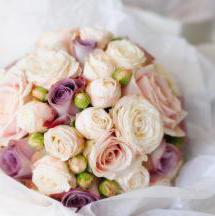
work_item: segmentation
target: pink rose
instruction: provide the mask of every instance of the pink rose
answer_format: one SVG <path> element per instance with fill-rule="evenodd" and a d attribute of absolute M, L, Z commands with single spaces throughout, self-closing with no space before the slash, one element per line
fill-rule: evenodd
<path fill-rule="evenodd" d="M 89 163 L 92 170 L 94 174 L 98 177 L 105 177 L 109 179 L 115 179 L 117 175 L 121 174 L 123 172 L 131 165 L 133 158 L 133 153 L 127 143 L 122 140 L 119 136 L 117 131 L 113 130 L 111 130 L 101 137 L 93 146 L 91 151 L 89 155 Z"/>
<path fill-rule="evenodd" d="M 0 102 L 1 100 L 0 107 L 0 146 L 6 146 L 11 139 L 19 139 L 23 137 L 26 133 L 26 132 L 21 129 L 17 126 L 17 112 L 19 109 L 24 103 L 27 98 L 26 98 L 30 92 L 31 90 L 31 85 L 26 82 L 25 76 L 18 71 L 15 66 L 10 69 L 11 70 L 5 71 L 7 70 L 1 70 L 0 73 L 1 77 L 0 82 Z"/>
<path fill-rule="evenodd" d="M 185 136 L 185 133 L 180 126 L 181 122 L 185 118 L 186 114 L 186 113 L 183 109 L 182 104 L 180 100 L 174 92 L 172 88 L 170 86 L 167 80 L 162 76 L 156 73 L 152 72 L 145 72 L 147 73 L 143 73 L 136 79 L 136 83 L 140 90 L 142 95 L 153 105 L 155 106 L 160 113 L 164 125 L 165 133 L 170 135 L 173 136 Z"/>

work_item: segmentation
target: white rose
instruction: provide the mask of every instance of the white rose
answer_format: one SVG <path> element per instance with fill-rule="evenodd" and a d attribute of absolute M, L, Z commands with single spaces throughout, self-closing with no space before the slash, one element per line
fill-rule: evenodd
<path fill-rule="evenodd" d="M 83 40 L 95 41 L 97 42 L 97 46 L 101 48 L 104 48 L 107 44 L 112 38 L 113 37 L 112 33 L 109 32 L 101 29 L 96 28 L 84 27 L 80 29 L 80 38 Z"/>
<path fill-rule="evenodd" d="M 131 69 L 138 67 L 142 65 L 143 65 L 146 60 L 146 58 L 144 52 L 134 44 L 128 40 L 124 39 L 122 40 L 118 40 L 110 42 L 106 51 L 109 56 L 114 60 L 115 64 L 119 67 L 123 67 Z"/>
<path fill-rule="evenodd" d="M 65 161 L 74 156 L 78 154 L 83 150 L 84 146 L 84 140 L 82 136 L 80 135 L 76 129 L 66 125 L 59 125 L 47 131 L 44 136 L 44 143 L 46 152 L 55 157 L 63 161 Z"/>
<path fill-rule="evenodd" d="M 85 63 L 83 74 L 87 79 L 92 81 L 98 78 L 102 78 L 111 77 L 112 74 L 115 68 L 113 61 L 110 58 L 104 51 L 97 49 L 89 55 L 89 57 Z"/>
<path fill-rule="evenodd" d="M 84 110 L 77 116 L 75 124 L 77 129 L 82 135 L 88 139 L 97 139 L 105 133 L 106 133 L 107 130 L 110 130 L 113 126 L 112 120 L 109 114 L 103 109 L 101 108 L 91 107 Z"/>
<path fill-rule="evenodd" d="M 28 55 L 18 62 L 17 65 L 20 69 L 24 71 L 27 77 L 28 81 L 33 83 L 36 85 L 41 86 L 48 89 L 55 83 L 60 80 L 65 78 L 75 76 L 79 74 L 79 63 L 77 63 L 75 59 L 64 51 L 62 50 L 57 50 L 38 49 Z"/>
<path fill-rule="evenodd" d="M 19 127 L 20 128 L 29 133 L 40 132 L 44 132 L 47 128 L 46 129 L 45 124 L 47 121 L 51 121 L 54 119 L 55 115 L 55 114 L 52 108 L 50 108 L 50 106 L 45 103 L 40 102 L 36 101 L 32 101 L 22 106 L 18 112 L 17 119 L 17 124 Z"/>
<path fill-rule="evenodd" d="M 116 180 L 124 191 L 126 192 L 140 188 L 143 188 L 149 185 L 150 179 L 150 175 L 147 169 L 144 167 L 140 165 L 138 166 L 133 166 L 125 172 L 124 172 L 122 176 L 118 177 Z"/>
<path fill-rule="evenodd" d="M 40 192 L 47 195 L 65 192 L 69 191 L 71 187 L 75 187 L 76 186 L 76 182 L 75 178 L 69 171 L 65 163 L 53 157 L 49 156 L 44 156 L 44 157 L 40 159 L 34 164 L 33 171 L 32 181 L 37 187 Z"/>
<path fill-rule="evenodd" d="M 87 86 L 86 90 L 89 95 L 91 99 L 92 106 L 104 108 L 111 107 L 117 102 L 121 95 L 121 87 L 119 83 L 115 80 L 111 78 L 100 78 L 102 79 L 97 79 L 93 81 Z"/>
<path fill-rule="evenodd" d="M 158 112 L 154 106 L 150 104 L 147 100 L 141 97 L 135 96 L 123 96 L 117 103 L 112 110 L 113 121 L 116 127 L 120 131 L 122 135 L 134 149 L 141 153 L 149 154 L 150 153 L 159 146 L 163 136 L 163 127 L 159 112 Z"/>
<path fill-rule="evenodd" d="M 66 38 L 67 38 L 69 34 L 70 36 L 69 31 L 58 31 L 54 32 L 46 32 L 42 34 L 37 42 L 37 47 L 40 48 L 44 48 L 54 50 L 63 50 L 67 51 L 66 42 Z"/>

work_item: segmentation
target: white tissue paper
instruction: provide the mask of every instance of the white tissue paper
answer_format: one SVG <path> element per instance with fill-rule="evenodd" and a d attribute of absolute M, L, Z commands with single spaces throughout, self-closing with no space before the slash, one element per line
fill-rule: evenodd
<path fill-rule="evenodd" d="M 215 67 L 193 47 L 187 43 L 184 39 L 161 32 L 153 32 L 151 27 L 139 16 L 131 13 L 123 7 L 120 1 L 108 0 L 90 0 L 86 1 L 82 0 L 76 1 L 58 0 L 46 1 L 39 0 L 37 1 L 31 1 L 31 6 L 36 8 L 34 18 L 35 29 L 31 26 L 30 40 L 27 40 L 27 44 L 33 43 L 40 32 L 44 31 L 48 31 L 65 27 L 71 27 L 88 25 L 99 26 L 106 28 L 118 35 L 128 36 L 132 40 L 140 44 L 156 57 L 157 62 L 163 64 L 174 76 L 184 96 L 186 109 L 188 112 L 187 123 L 189 138 L 189 143 L 186 144 L 186 161 L 176 180 L 176 187 L 160 186 L 149 187 L 143 190 L 138 190 L 96 202 L 84 207 L 77 213 L 64 207 L 58 202 L 50 198 L 30 190 L 4 174 L 0 172 L 0 216 L 70 216 L 74 215 L 87 216 L 180 216 L 209 216 L 215 214 L 215 104 Z M 28 6 L 25 5 L 26 12 L 18 21 L 24 20 L 28 18 L 27 10 Z M 25 46 L 25 49 L 17 51 L 16 54 L 22 54 L 31 46 Z M 23 31 L 24 38 L 27 38 L 27 30 Z M 30 22 L 24 25 L 30 26 Z M 22 38 L 22 32 L 19 32 L 20 36 Z M 23 23 L 19 24 L 23 28 Z M 20 45 L 13 42 L 16 46 Z M 39 10 L 42 4 L 43 8 Z M 13 36 L 14 40 L 17 35 Z M 42 16 L 39 11 L 43 13 Z"/>

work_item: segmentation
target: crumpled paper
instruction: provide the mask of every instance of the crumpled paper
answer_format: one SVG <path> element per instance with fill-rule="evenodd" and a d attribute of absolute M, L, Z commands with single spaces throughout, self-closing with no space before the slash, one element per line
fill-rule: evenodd
<path fill-rule="evenodd" d="M 176 180 L 176 187 L 159 186 L 149 187 L 143 190 L 138 190 L 93 203 L 81 209 L 78 214 L 71 210 L 64 207 L 58 202 L 50 198 L 30 190 L 4 174 L 0 172 L 0 215 L 5 216 L 70 216 L 74 215 L 87 216 L 152 216 L 182 216 L 209 216 L 215 214 L 215 189 L 214 185 L 215 179 L 215 67 L 193 47 L 187 43 L 184 39 L 172 35 L 168 35 L 164 32 L 160 33 L 154 33 L 151 28 L 142 19 L 124 8 L 120 1 L 108 0 L 90 0 L 86 1 L 82 0 L 76 1 L 58 0 L 46 1 L 38 0 L 39 3 L 43 2 L 43 7 L 44 16 L 40 19 L 38 15 L 38 20 L 42 21 L 46 12 L 48 17 L 41 26 L 39 24 L 35 34 L 31 34 L 32 43 L 40 31 L 58 29 L 64 27 L 70 27 L 87 25 L 100 26 L 108 29 L 118 35 L 128 36 L 132 40 L 140 44 L 155 56 L 158 63 L 163 64 L 174 76 L 184 96 L 186 109 L 188 112 L 187 123 L 189 138 L 189 142 L 186 146 L 186 161 Z M 35 16 L 40 13 L 35 8 Z M 34 0 L 33 6 L 37 5 Z"/>

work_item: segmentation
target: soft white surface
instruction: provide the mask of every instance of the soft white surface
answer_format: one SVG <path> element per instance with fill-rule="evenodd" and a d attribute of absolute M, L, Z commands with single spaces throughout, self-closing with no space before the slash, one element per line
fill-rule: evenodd
<path fill-rule="evenodd" d="M 143 191 L 138 190 L 133 192 L 97 202 L 82 209 L 79 213 L 83 215 L 94 216 L 94 215 L 111 216 L 125 216 L 129 215 L 136 216 L 177 216 L 181 215 L 190 216 L 209 216 L 215 214 L 215 133 L 215 67 L 194 48 L 188 44 L 183 39 L 175 37 L 176 33 L 168 34 L 173 29 L 177 29 L 174 24 L 168 31 L 152 33 L 153 28 L 147 24 L 147 20 L 150 16 L 143 17 L 122 8 L 119 1 L 111 0 L 87 0 L 72 1 L 66 0 L 44 0 L 30 1 L 26 0 L 18 1 L 8 0 L 3 9 L 0 6 L 0 23 L 1 29 L 0 52 L 1 58 L 0 66 L 12 59 L 20 56 L 26 51 L 32 47 L 32 43 L 36 40 L 40 32 L 55 29 L 62 27 L 72 27 L 80 25 L 99 25 L 107 28 L 120 35 L 126 35 L 142 45 L 157 57 L 158 62 L 164 64 L 170 72 L 172 72 L 182 90 L 185 97 L 186 108 L 189 112 L 188 119 L 188 130 L 190 142 L 187 146 L 187 154 L 188 162 L 185 164 L 176 181 L 177 187 L 150 187 Z M 0 172 L 0 184 L 1 188 L 0 197 L 0 215 L 5 216 L 67 216 L 74 215 L 71 210 L 65 208 L 55 201 L 49 198 L 29 190 Z M 1 6 L 4 0 L 0 0 Z"/>

